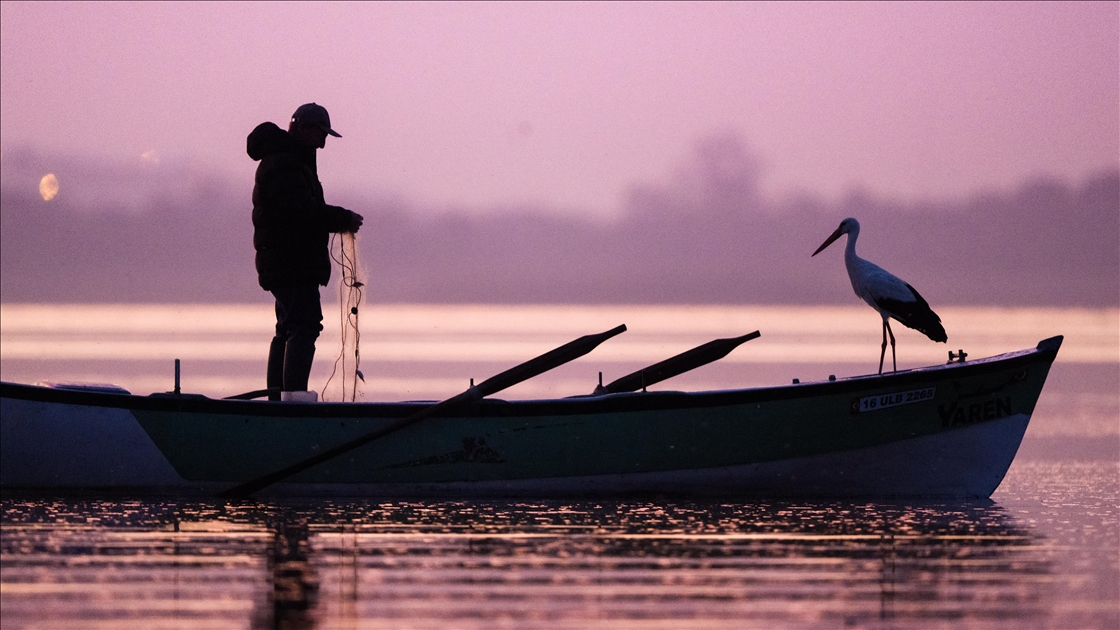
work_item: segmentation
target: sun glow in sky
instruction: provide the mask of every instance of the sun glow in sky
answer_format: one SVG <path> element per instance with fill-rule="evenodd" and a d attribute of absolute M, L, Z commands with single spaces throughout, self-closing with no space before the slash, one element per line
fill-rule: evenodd
<path fill-rule="evenodd" d="M 320 175 L 328 190 L 392 195 L 418 204 L 473 208 L 531 204 L 563 211 L 608 215 L 617 211 L 632 185 L 673 177 L 698 140 L 714 133 L 734 132 L 756 151 L 764 166 L 763 187 L 773 195 L 802 190 L 831 197 L 859 187 L 894 198 L 947 197 L 1015 186 L 1031 176 L 1047 174 L 1074 180 L 1117 166 L 1119 138 L 1118 3 L 680 3 L 311 4 L 43 3 L 2 3 L 1 132 L 4 146 L 135 161 L 140 154 L 187 161 L 237 180 L 251 180 L 254 165 L 245 154 L 245 136 L 265 119 L 284 124 L 299 103 L 324 103 L 343 139 L 331 138 L 320 158 Z"/>
<path fill-rule="evenodd" d="M 48 173 L 42 177 L 39 183 L 39 192 L 44 201 L 50 201 L 56 196 L 59 190 L 59 183 L 56 175 L 52 173 Z"/>

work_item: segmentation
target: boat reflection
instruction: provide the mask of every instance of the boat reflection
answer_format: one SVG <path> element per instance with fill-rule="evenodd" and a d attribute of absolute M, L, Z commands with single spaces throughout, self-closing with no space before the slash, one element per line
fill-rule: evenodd
<path fill-rule="evenodd" d="M 516 502 L 335 500 L 302 503 L 36 500 L 4 499 L 0 546 L 5 626 L 91 626 L 113 620 L 112 627 L 253 628 L 394 627 L 406 622 L 409 627 L 581 627 L 608 621 L 612 627 L 647 627 L 675 620 L 678 626 L 807 625 L 984 625 L 994 621 L 1039 626 L 1048 616 L 1053 571 L 1050 544 L 992 502 L 925 505 L 831 502 L 729 504 L 640 501 Z"/>

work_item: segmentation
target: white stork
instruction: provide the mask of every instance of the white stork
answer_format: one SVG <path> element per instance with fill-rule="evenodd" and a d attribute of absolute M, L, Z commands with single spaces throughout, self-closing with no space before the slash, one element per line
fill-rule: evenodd
<path fill-rule="evenodd" d="M 844 234 L 848 235 L 845 253 L 845 263 L 854 292 L 881 315 L 883 324 L 883 338 L 879 369 L 881 375 L 889 333 L 892 352 L 892 362 L 896 371 L 895 340 L 888 320 L 892 317 L 907 327 L 917 330 L 936 342 L 947 342 L 947 336 L 939 317 L 912 286 L 878 266 L 857 256 L 855 248 L 860 229 L 858 221 L 853 218 L 845 218 L 839 226 L 811 256 L 815 256 Z"/>

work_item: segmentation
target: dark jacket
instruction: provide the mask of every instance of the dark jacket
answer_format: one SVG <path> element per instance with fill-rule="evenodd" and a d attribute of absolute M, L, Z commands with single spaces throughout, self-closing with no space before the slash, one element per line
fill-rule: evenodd
<path fill-rule="evenodd" d="M 325 286 L 329 281 L 331 269 L 328 247 L 329 233 L 346 231 L 351 223 L 352 212 L 343 208 L 325 204 L 322 186 L 318 179 L 314 149 L 303 145 L 273 123 L 267 122 L 256 127 L 247 138 L 247 153 L 254 161 L 259 160 L 252 197 L 253 205 L 254 244 L 256 251 L 255 263 L 260 286 L 266 290 L 314 283 Z"/>

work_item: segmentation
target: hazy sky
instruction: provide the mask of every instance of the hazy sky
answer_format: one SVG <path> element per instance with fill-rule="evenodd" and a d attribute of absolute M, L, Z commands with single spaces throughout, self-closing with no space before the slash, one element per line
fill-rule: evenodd
<path fill-rule="evenodd" d="M 717 132 L 738 132 L 766 164 L 763 188 L 774 195 L 801 189 L 831 197 L 858 186 L 895 198 L 956 196 L 985 188 L 1006 188 L 1040 172 L 1078 180 L 1101 168 L 1117 168 L 1120 139 L 1119 3 L 739 4 L 432 4 L 2 3 L 1 134 L 4 153 L 21 148 L 135 161 L 144 153 L 249 180 L 255 165 L 244 153 L 246 134 L 264 119 L 284 125 L 297 105 L 313 100 L 327 107 L 343 139 L 329 139 L 319 172 L 329 193 L 347 191 L 400 195 L 419 204 L 481 208 L 526 203 L 579 212 L 614 213 L 632 184 L 670 178 L 700 137 Z"/>

